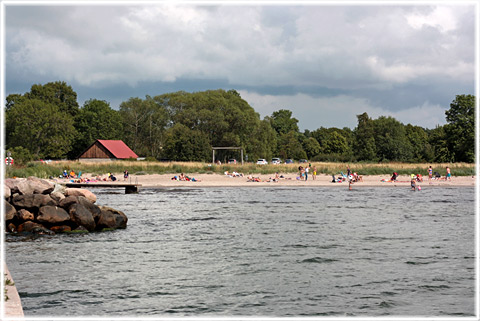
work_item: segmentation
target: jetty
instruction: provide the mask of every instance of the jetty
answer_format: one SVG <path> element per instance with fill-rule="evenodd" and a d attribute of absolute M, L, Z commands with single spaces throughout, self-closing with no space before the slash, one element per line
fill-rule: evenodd
<path fill-rule="evenodd" d="M 95 182 L 97 183 L 90 182 L 86 182 L 84 183 L 81 182 L 77 183 L 65 183 L 65 186 L 71 188 L 80 188 L 84 187 L 101 188 L 125 188 L 125 194 L 127 194 L 138 193 L 139 189 L 142 185 L 141 184 L 133 183 L 129 183 L 101 182 Z"/>

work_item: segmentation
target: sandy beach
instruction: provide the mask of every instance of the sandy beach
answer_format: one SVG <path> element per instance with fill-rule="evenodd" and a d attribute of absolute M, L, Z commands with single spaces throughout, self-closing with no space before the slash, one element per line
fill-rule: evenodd
<path fill-rule="evenodd" d="M 332 183 L 332 177 L 328 175 L 318 175 L 314 181 L 310 174 L 307 181 L 301 180 L 297 180 L 297 175 L 292 173 L 286 174 L 279 174 L 284 177 L 277 182 L 273 182 L 274 174 L 269 174 L 263 175 L 257 174 L 253 176 L 261 180 L 258 182 L 252 182 L 247 179 L 248 175 L 241 177 L 231 177 L 226 175 L 214 174 L 194 174 L 186 173 L 184 174 L 198 181 L 186 181 L 172 180 L 172 178 L 179 174 L 160 174 L 138 175 L 131 175 L 125 182 L 122 173 L 116 174 L 118 183 L 132 183 L 141 184 L 142 188 L 155 187 L 248 187 L 263 186 L 280 187 L 284 186 L 291 187 L 303 187 L 324 186 L 344 188 L 348 188 L 348 182 L 336 183 Z M 381 187 L 410 187 L 410 177 L 406 175 L 401 175 L 397 178 L 397 182 L 386 182 L 381 180 L 390 180 L 390 175 L 372 175 L 368 176 L 363 176 L 363 181 L 355 182 L 351 188 L 356 188 L 376 186 Z M 471 187 L 475 186 L 476 178 L 471 176 L 462 176 L 458 177 L 453 177 L 449 180 L 440 179 L 429 181 L 427 177 L 421 182 L 417 183 L 418 186 L 427 187 L 447 187 L 460 186 Z"/>

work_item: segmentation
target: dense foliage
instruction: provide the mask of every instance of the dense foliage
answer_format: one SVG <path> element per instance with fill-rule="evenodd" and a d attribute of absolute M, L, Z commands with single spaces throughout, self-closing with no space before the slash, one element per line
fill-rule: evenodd
<path fill-rule="evenodd" d="M 457 95 L 446 112 L 447 125 L 427 129 L 409 124 L 405 125 L 391 117 L 370 118 L 367 113 L 357 115 L 358 123 L 356 128 L 320 128 L 310 131 L 300 132 L 297 120 L 289 110 L 281 109 L 262 119 L 256 111 L 234 90 L 210 90 L 202 92 L 189 93 L 182 91 L 144 98 L 133 97 L 121 104 L 119 110 L 112 109 L 108 102 L 91 99 L 79 107 L 75 91 L 64 82 L 32 85 L 30 93 L 8 95 L 5 110 L 6 146 L 18 163 L 44 158 L 64 158 L 75 159 L 97 139 L 121 139 L 139 155 L 152 159 L 164 159 L 182 161 L 211 161 L 212 147 L 242 147 L 247 160 L 276 157 L 320 161 L 367 161 L 382 162 L 389 161 L 412 162 L 475 162 L 475 97 L 471 95 Z M 229 158 L 241 158 L 238 150 L 221 150 L 215 155 L 222 163 Z"/>

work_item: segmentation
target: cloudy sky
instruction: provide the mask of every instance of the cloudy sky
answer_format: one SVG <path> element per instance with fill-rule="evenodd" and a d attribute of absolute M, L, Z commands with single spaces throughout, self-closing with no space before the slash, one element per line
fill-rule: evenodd
<path fill-rule="evenodd" d="M 60 80 L 65 81 L 77 92 L 80 106 L 90 98 L 105 100 L 114 108 L 131 97 L 153 96 L 181 90 L 191 92 L 222 88 L 227 90 L 234 89 L 263 117 L 279 109 L 290 109 L 298 120 L 301 130 L 323 127 L 356 127 L 356 115 L 366 112 L 372 117 L 391 116 L 402 122 L 432 128 L 445 123 L 445 111 L 457 94 L 475 94 L 475 37 L 476 7 L 472 2 L 455 3 L 441 2 L 418 5 L 411 2 L 388 4 L 347 3 L 339 5 L 318 1 L 301 5 L 260 2 L 229 3 L 225 2 L 152 2 L 145 4 L 107 2 L 100 5 L 81 5 L 67 2 L 51 5 L 17 5 L 13 2 L 5 2 L 5 94 L 26 93 L 33 84 Z"/>

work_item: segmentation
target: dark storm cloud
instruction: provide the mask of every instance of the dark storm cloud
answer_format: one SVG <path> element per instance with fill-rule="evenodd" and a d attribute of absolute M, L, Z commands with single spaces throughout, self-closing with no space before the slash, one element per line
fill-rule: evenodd
<path fill-rule="evenodd" d="M 172 91 L 197 91 L 220 88 L 237 90 L 263 117 L 280 108 L 290 108 L 300 121 L 300 127 L 314 129 L 323 126 L 356 126 L 356 115 L 366 111 L 373 116 L 391 115 L 403 122 L 415 122 L 429 128 L 444 122 L 444 111 L 457 94 L 473 93 L 475 62 L 475 16 L 472 5 L 335 5 L 324 5 L 320 3 L 305 5 L 216 5 L 208 4 L 90 5 L 6 6 L 6 93 L 27 92 L 32 84 L 58 80 L 66 81 L 77 91 L 80 103 L 90 98 L 106 99 L 114 107 L 131 97 L 153 96 Z M 430 115 L 419 120 L 415 115 Z"/>

